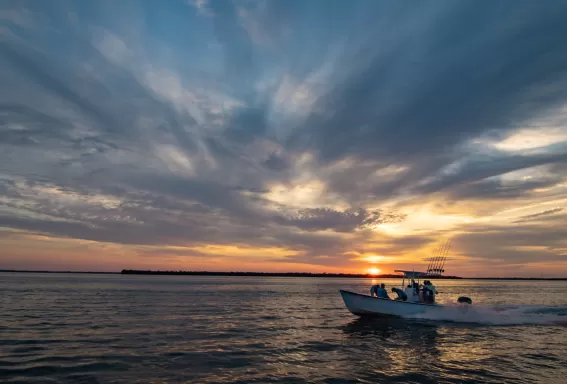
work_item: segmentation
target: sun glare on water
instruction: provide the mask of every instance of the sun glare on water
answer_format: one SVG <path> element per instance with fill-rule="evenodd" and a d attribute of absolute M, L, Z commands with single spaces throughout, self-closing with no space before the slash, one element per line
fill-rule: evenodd
<path fill-rule="evenodd" d="M 368 273 L 372 275 L 378 275 L 380 273 L 380 269 L 372 267 L 374 268 L 368 268 Z"/>

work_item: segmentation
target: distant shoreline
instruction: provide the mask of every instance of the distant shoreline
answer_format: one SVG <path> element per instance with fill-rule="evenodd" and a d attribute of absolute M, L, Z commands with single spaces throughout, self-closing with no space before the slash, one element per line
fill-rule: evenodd
<path fill-rule="evenodd" d="M 0 269 L 0 273 L 41 273 L 64 274 L 121 274 L 121 272 L 110 272 L 90 271 L 60 271 L 38 270 L 16 270 L 4 269 Z"/>
<path fill-rule="evenodd" d="M 380 275 L 360 274 L 332 273 L 320 273 L 298 272 L 288 272 L 284 273 L 278 272 L 220 272 L 198 271 L 155 271 L 133 270 L 123 270 L 120 274 L 143 275 L 178 275 L 201 276 L 247 276 L 270 277 L 321 277 L 344 278 L 402 278 L 402 275 L 394 274 L 384 274 Z M 461 279 L 460 277 L 452 276 L 448 276 L 440 278 L 444 279 Z"/>
<path fill-rule="evenodd" d="M 140 270 L 123 270 L 119 272 L 74 271 L 51 271 L 29 270 L 16 270 L 0 269 L 0 273 L 25 273 L 80 274 L 135 275 L 162 275 L 185 276 L 230 276 L 253 277 L 316 277 L 339 278 L 346 278 L 397 279 L 401 279 L 403 275 L 391 274 L 373 275 L 365 274 L 318 273 L 298 272 L 278 273 L 280 272 L 221 272 L 199 271 L 162 271 Z M 538 281 L 567 281 L 567 277 L 562 278 L 510 277 L 480 277 L 436 276 L 431 279 L 456 280 L 515 280 Z"/>

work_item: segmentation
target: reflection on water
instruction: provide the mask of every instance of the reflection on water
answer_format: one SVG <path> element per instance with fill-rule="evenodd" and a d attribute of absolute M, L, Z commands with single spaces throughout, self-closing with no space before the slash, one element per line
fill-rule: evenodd
<path fill-rule="evenodd" d="M 349 343 L 365 350 L 367 355 L 376 359 L 374 365 L 376 369 L 376 364 L 380 363 L 380 368 L 387 372 L 388 376 L 397 375 L 401 377 L 409 373 L 427 372 L 431 367 L 432 360 L 437 359 L 441 352 L 437 347 L 438 328 L 434 325 L 420 323 L 389 317 L 383 318 L 357 318 L 343 327 L 343 331 Z M 422 377 L 423 381 L 430 378 Z"/>
<path fill-rule="evenodd" d="M 350 336 L 364 338 L 369 336 L 373 338 L 378 337 L 384 340 L 395 337 L 405 339 L 423 338 L 421 337 L 429 334 L 428 339 L 437 335 L 437 326 L 434 324 L 429 324 L 390 317 L 381 317 L 369 318 L 357 317 L 344 327 L 344 332 Z"/>
<path fill-rule="evenodd" d="M 567 374 L 567 329 L 546 321 L 564 315 L 567 301 L 567 283 L 543 283 L 487 282 L 480 286 L 467 281 L 442 281 L 435 285 L 443 292 L 442 300 L 466 294 L 483 306 L 501 305 L 491 312 L 479 310 L 476 315 L 491 321 L 475 325 L 426 320 L 383 318 L 364 319 L 353 316 L 346 310 L 338 292 L 340 288 L 366 293 L 370 280 L 341 279 L 167 277 L 1 274 L 0 284 L 0 382 L 54 382 L 117 383 L 150 382 L 240 383 L 255 382 L 307 383 L 400 382 L 432 383 L 501 382 L 553 382 Z M 514 320 L 528 318 L 527 323 L 509 322 L 507 318 Z M 496 320 L 508 326 L 491 326 Z M 385 281 L 389 286 L 399 282 Z"/>

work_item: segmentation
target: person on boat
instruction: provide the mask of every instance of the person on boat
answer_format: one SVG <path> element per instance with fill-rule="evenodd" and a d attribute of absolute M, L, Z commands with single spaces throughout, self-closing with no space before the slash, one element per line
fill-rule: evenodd
<path fill-rule="evenodd" d="M 373 285 L 371 288 L 371 296 L 375 296 L 379 298 L 382 298 L 389 299 L 389 297 L 385 288 L 385 284 L 383 283 L 379 285 Z"/>
<path fill-rule="evenodd" d="M 432 291 L 434 295 L 434 296 L 438 294 L 438 290 L 437 292 L 436 288 L 431 281 L 428 281 L 430 288 Z"/>
<path fill-rule="evenodd" d="M 377 297 L 382 298 L 389 299 L 388 293 L 387 292 L 385 288 L 385 284 L 383 283 L 381 283 L 380 286 L 377 291 Z"/>
<path fill-rule="evenodd" d="M 432 293 L 429 289 L 427 282 L 427 280 L 425 280 L 424 283 L 421 298 L 420 296 L 420 301 L 424 302 L 425 303 L 431 303 L 432 301 Z"/>
<path fill-rule="evenodd" d="M 433 302 L 435 302 L 435 298 L 438 293 L 435 286 L 433 285 L 431 281 L 428 280 L 428 286 L 430 290 L 432 293 Z"/>
<path fill-rule="evenodd" d="M 407 301 L 408 298 L 406 293 L 402 290 L 398 288 L 394 287 L 392 287 L 391 291 L 397 294 L 397 298 L 395 298 L 395 300 L 402 301 Z"/>
<path fill-rule="evenodd" d="M 417 287 L 416 290 L 418 297 L 419 302 L 423 302 L 425 301 L 424 296 L 423 285 L 416 283 Z"/>
<path fill-rule="evenodd" d="M 419 295 L 420 289 L 419 283 L 412 279 L 412 285 L 415 291 L 415 294 L 418 295 Z"/>
<path fill-rule="evenodd" d="M 372 285 L 370 289 L 370 295 L 373 296 L 377 296 L 377 291 L 379 287 L 378 285 Z"/>
<path fill-rule="evenodd" d="M 424 283 L 423 292 L 423 296 L 425 303 L 431 304 L 435 302 L 435 295 L 437 292 L 435 288 L 432 283 L 428 280 L 425 280 Z"/>

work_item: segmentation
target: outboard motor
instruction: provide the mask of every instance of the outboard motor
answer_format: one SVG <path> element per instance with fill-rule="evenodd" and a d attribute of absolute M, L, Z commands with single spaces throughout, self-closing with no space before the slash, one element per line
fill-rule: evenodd
<path fill-rule="evenodd" d="M 472 300 L 468 297 L 462 296 L 457 299 L 458 303 L 463 304 L 467 304 L 472 305 Z"/>

